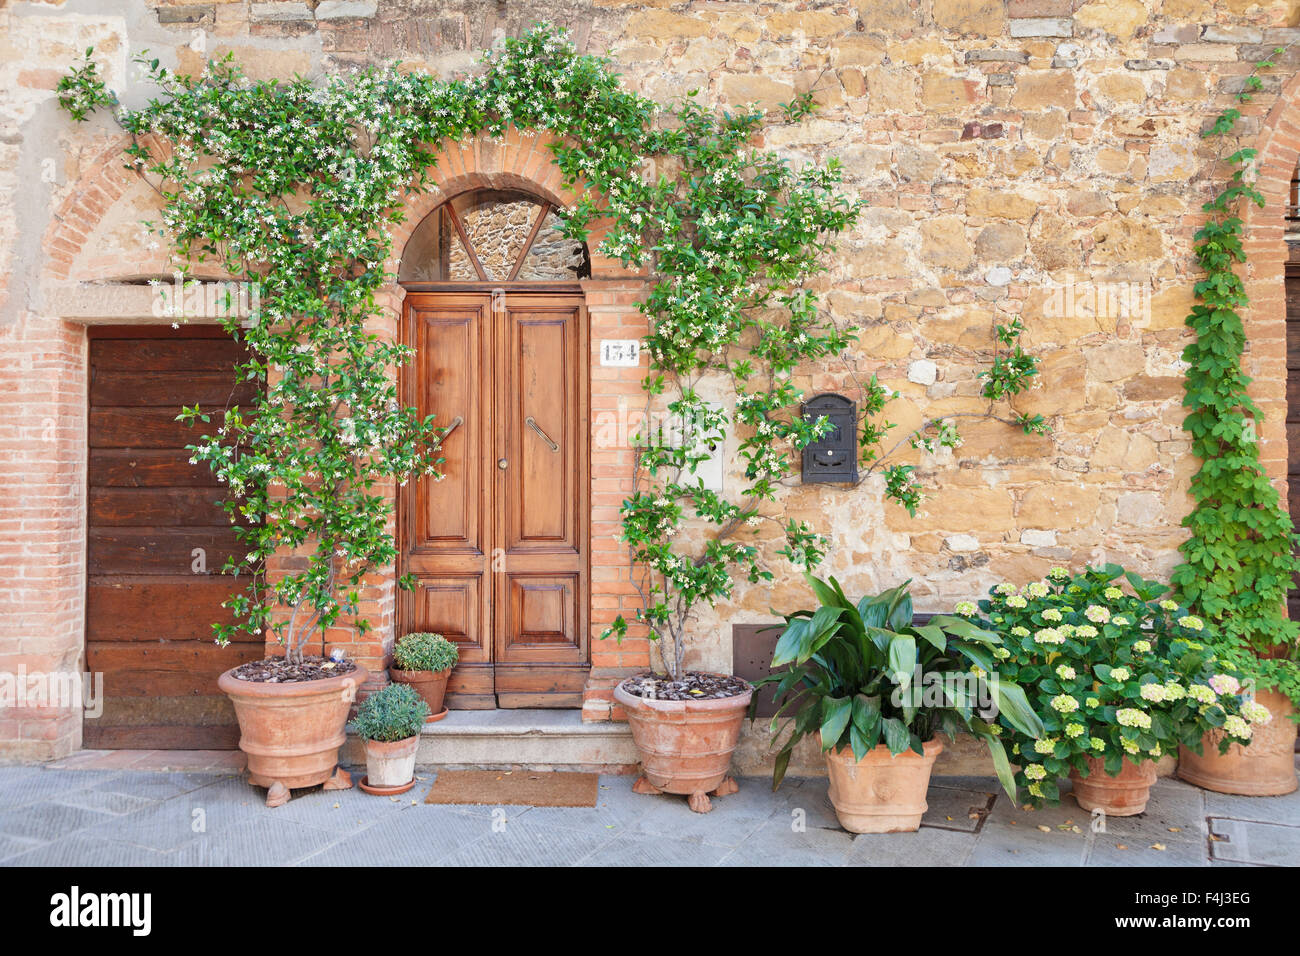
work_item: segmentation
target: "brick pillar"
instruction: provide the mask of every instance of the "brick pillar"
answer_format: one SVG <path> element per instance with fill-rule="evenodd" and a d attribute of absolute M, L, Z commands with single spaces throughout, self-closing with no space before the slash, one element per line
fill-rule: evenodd
<path fill-rule="evenodd" d="M 358 616 L 368 622 L 369 630 L 363 634 L 355 627 L 351 618 L 343 616 L 322 635 L 318 632 L 307 643 L 307 652 L 328 655 L 337 649 L 366 668 L 371 675 L 362 693 L 376 690 L 388 683 L 387 668 L 395 639 L 396 617 L 396 568 L 390 565 L 373 569 L 363 579 L 358 591 L 359 597 Z M 386 342 L 397 338 L 404 290 L 391 284 L 375 294 L 379 311 L 368 321 L 367 330 Z M 285 549 L 268 561 L 268 573 L 272 576 L 303 568 L 312 548 L 308 546 L 296 552 Z M 391 479 L 374 484 L 372 491 L 395 503 L 397 486 Z M 283 653 L 283 648 L 275 640 L 273 635 L 268 635 L 266 650 L 269 655 Z M 397 532 L 395 510 L 387 525 L 387 532 L 395 537 Z M 396 382 L 397 370 L 391 369 L 390 378 Z M 288 616 L 281 612 L 280 620 Z"/>
<path fill-rule="evenodd" d="M 25 312 L 14 325 L 0 329 L 0 484 L 5 490 L 0 505 L 0 674 L 33 676 L 40 674 L 80 675 L 83 665 L 86 413 L 86 339 L 83 326 Z M 83 708 L 65 700 L 65 706 L 22 706 L 0 709 L 0 760 L 46 760 L 65 756 L 81 747 Z"/>
<path fill-rule="evenodd" d="M 620 613 L 630 622 L 641 602 L 633 581 L 627 545 L 618 539 L 621 531 L 620 505 L 632 492 L 633 454 L 631 439 L 639 430 L 646 397 L 640 383 L 646 373 L 645 359 L 637 368 L 603 367 L 599 364 L 601 339 L 643 339 L 647 332 L 645 319 L 635 306 L 644 297 L 645 283 L 639 278 L 591 279 L 583 283 L 590 325 L 591 365 L 591 672 L 584 691 L 583 720 L 592 721 L 623 719 L 612 703 L 612 690 L 622 678 L 646 670 L 651 662 L 644 628 L 632 626 L 621 644 L 614 638 L 599 641 L 599 635 Z"/>

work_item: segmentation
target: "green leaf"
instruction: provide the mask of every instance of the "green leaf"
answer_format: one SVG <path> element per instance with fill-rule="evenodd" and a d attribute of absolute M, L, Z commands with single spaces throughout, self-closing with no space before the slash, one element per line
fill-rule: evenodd
<path fill-rule="evenodd" d="M 853 699 L 846 697 L 826 699 L 823 703 L 823 718 L 821 726 L 822 748 L 824 752 L 836 748 L 844 731 L 848 724 L 853 711 Z"/>
<path fill-rule="evenodd" d="M 898 718 L 886 717 L 882 722 L 884 741 L 891 754 L 895 756 L 911 748 L 911 734 L 905 725 Z"/>
<path fill-rule="evenodd" d="M 890 677 L 893 682 L 901 688 L 907 688 L 911 683 L 917 664 L 917 656 L 915 639 L 910 635 L 896 634 L 890 642 L 888 652 Z"/>

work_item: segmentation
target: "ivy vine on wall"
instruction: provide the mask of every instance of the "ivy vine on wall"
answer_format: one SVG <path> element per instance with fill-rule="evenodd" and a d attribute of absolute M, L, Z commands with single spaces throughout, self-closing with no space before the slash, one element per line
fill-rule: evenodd
<path fill-rule="evenodd" d="M 1258 150 L 1243 147 L 1224 157 L 1221 149 L 1219 159 L 1232 170 L 1223 189 L 1203 207 L 1209 218 L 1195 236 L 1194 255 L 1206 275 L 1193 287 L 1197 300 L 1185 322 L 1197 339 L 1185 348 L 1185 429 L 1192 437 L 1192 452 L 1202 461 L 1190 485 L 1195 507 L 1183 522 L 1191 535 L 1180 547 L 1185 561 L 1172 574 L 1172 582 L 1203 616 L 1216 623 L 1222 655 L 1254 678 L 1260 688 L 1278 690 L 1300 706 L 1300 667 L 1297 663 L 1299 624 L 1286 618 L 1286 597 L 1300 566 L 1292 520 L 1260 463 L 1255 424 L 1263 415 L 1246 390 L 1251 381 L 1241 368 L 1246 339 L 1242 314 L 1250 305 L 1246 288 L 1235 267 L 1247 260 L 1242 242 L 1243 221 L 1236 212 L 1244 200 L 1264 208 L 1265 200 L 1248 175 Z M 1203 134 L 1227 142 L 1242 112 L 1234 107 L 1225 110 Z M 1258 72 L 1274 64 L 1264 59 L 1245 80 L 1236 100 L 1247 104 L 1262 85 Z"/>
<path fill-rule="evenodd" d="M 403 192 L 423 188 L 440 144 L 514 129 L 554 133 L 554 161 L 579 199 L 559 213 L 564 234 L 584 240 L 595 219 L 612 219 L 601 250 L 629 266 L 648 267 L 646 405 L 661 404 L 678 425 L 638 435 L 634 489 L 622 508 L 623 537 L 643 575 L 637 622 L 673 645 L 661 658 L 674 676 L 682 671 L 686 622 L 693 608 L 728 597 L 735 579 L 770 580 L 759 546 L 738 536 L 773 520 L 782 528 L 779 553 L 800 569 L 820 563 L 827 540 L 808 524 L 781 516 L 778 491 L 803 447 L 829 426 L 800 416 L 795 371 L 807 363 L 848 358 L 855 335 L 822 315 L 809 280 L 822 271 L 834 237 L 853 223 L 862 205 L 841 195 L 839 163 L 792 165 L 754 143 L 766 123 L 800 123 L 814 108 L 813 94 L 803 94 L 771 118 L 756 109 L 717 113 L 689 97 L 671 110 L 624 89 L 607 59 L 577 53 L 560 31 L 544 24 L 484 55 L 481 72 L 446 82 L 393 67 L 333 76 L 318 87 L 306 80 L 250 82 L 228 56 L 195 77 L 173 74 L 154 60 L 137 58 L 163 94 L 138 111 L 121 109 L 90 56 L 59 83 L 60 105 L 78 121 L 107 106 L 130 136 L 129 163 L 163 198 L 162 220 L 152 226 L 171 241 L 184 267 L 213 258 L 230 274 L 259 282 L 261 310 L 250 321 L 232 317 L 226 327 L 252 349 L 238 374 L 263 386 L 254 409 L 185 409 L 184 420 L 220 425 L 192 448 L 232 492 L 225 506 L 249 550 L 226 567 L 250 578 L 249 591 L 230 600 L 238 624 L 215 628 L 222 644 L 239 628 L 272 630 L 298 655 L 308 635 L 346 616 L 367 628 L 361 594 L 365 573 L 393 564 L 392 497 L 375 488 L 382 481 L 438 476 L 440 427 L 398 404 L 392 372 L 410 351 L 371 332 L 376 291 L 390 282 L 391 226 L 403 219 Z M 891 426 L 879 417 L 892 395 L 873 378 L 860 385 L 859 456 L 883 476 L 883 493 L 914 513 L 921 500 L 911 465 L 890 464 L 880 445 Z M 1037 362 L 1018 345 L 1021 326 L 1016 322 L 996 328 L 992 366 L 983 374 L 988 413 L 1030 384 Z M 731 499 L 704 487 L 697 466 L 731 434 L 736 440 L 746 483 Z M 953 416 L 928 421 L 900 442 L 929 450 L 959 443 Z M 268 576 L 267 559 L 285 551 L 307 556 L 303 566 Z M 735 402 L 709 402 L 704 386 L 725 382 Z M 1046 429 L 1041 417 L 1001 417 L 1029 432 Z M 620 616 L 606 634 L 624 635 L 630 623 Z"/>

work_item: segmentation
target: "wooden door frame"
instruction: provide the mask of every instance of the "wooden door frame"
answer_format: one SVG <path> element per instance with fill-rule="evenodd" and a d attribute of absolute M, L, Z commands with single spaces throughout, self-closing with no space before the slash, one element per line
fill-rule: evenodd
<path fill-rule="evenodd" d="M 576 636 L 582 648 L 582 662 L 575 664 L 509 664 L 513 670 L 527 669 L 537 677 L 537 694 L 498 694 L 495 675 L 501 637 L 498 633 L 498 590 L 491 552 L 487 556 L 489 585 L 481 604 L 487 645 L 492 649 L 491 689 L 480 687 L 480 680 L 472 678 L 465 694 L 449 693 L 449 704 L 471 709 L 502 707 L 501 697 L 509 697 L 509 707 L 540 706 L 582 708 L 584 686 L 591 669 L 591 480 L 591 391 L 590 318 L 582 285 L 570 282 L 484 283 L 456 282 L 415 282 L 403 284 L 398 337 L 403 344 L 416 348 L 414 314 L 420 305 L 451 305 L 489 298 L 488 316 L 492 317 L 491 297 L 502 294 L 534 300 L 568 300 L 578 305 L 578 355 L 581 363 L 578 395 L 577 428 L 584 439 L 579 454 L 577 485 L 581 498 L 577 510 L 577 538 L 584 552 L 580 567 L 581 594 L 577 602 Z M 397 488 L 396 511 L 398 557 L 396 574 L 403 575 L 413 529 L 408 495 L 415 496 L 417 486 L 412 482 L 408 490 Z M 499 443 L 507 440 L 505 423 L 497 420 L 502 391 L 495 380 L 484 386 L 489 392 L 482 414 L 487 415 L 498 441 L 486 444 L 481 452 L 494 475 Z M 493 496 L 486 483 L 480 494 L 489 499 L 483 512 L 493 524 L 487 539 L 498 545 L 505 508 L 504 494 Z M 416 407 L 418 382 L 411 370 L 418 368 L 418 355 L 399 368 L 398 393 L 406 407 Z M 397 594 L 396 637 L 413 629 L 413 600 L 407 592 Z M 506 344 L 498 340 L 502 332 L 493 320 L 486 330 L 488 355 L 499 355 Z M 561 680 L 568 689 L 566 693 L 546 693 L 546 688 Z"/>

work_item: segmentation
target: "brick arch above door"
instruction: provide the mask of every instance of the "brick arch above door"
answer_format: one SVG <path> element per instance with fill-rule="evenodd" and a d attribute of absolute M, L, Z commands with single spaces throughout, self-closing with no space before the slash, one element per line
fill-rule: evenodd
<path fill-rule="evenodd" d="M 423 191 L 406 193 L 406 219 L 392 231 L 392 256 L 387 264 L 388 271 L 396 276 L 410 239 L 421 222 L 445 202 L 466 192 L 485 189 L 513 190 L 530 194 L 557 206 L 569 206 L 580 198 L 583 190 L 566 188 L 550 147 L 559 140 L 549 133 L 520 130 L 512 126 L 498 139 L 482 133 L 459 144 L 448 144 L 435 155 L 429 170 L 429 179 Z M 601 242 L 613 224 L 612 219 L 599 219 L 590 224 L 587 243 L 591 259 L 591 279 L 596 280 L 624 280 L 642 276 L 642 272 L 624 268 L 619 260 L 604 255 L 600 249 Z"/>

